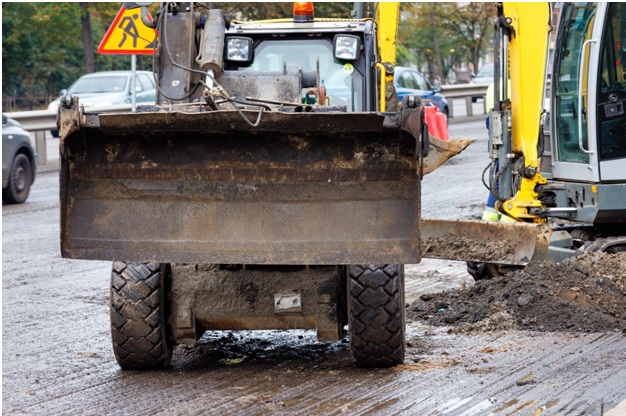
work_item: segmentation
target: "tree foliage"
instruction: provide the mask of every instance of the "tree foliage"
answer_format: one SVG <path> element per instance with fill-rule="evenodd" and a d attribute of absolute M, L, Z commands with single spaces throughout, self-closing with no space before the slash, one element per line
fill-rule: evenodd
<path fill-rule="evenodd" d="M 3 96 L 46 96 L 54 98 L 62 88 L 66 88 L 80 76 L 87 72 L 130 68 L 130 57 L 126 55 L 107 55 L 93 54 L 120 8 L 122 3 L 100 2 L 2 2 L 2 80 Z M 449 68 L 462 61 L 472 62 L 477 70 L 478 60 L 490 41 L 490 32 L 495 8 L 489 3 L 439 3 L 403 3 L 398 46 L 398 63 L 422 66 L 426 63 L 431 77 L 444 79 Z M 214 8 L 220 8 L 230 13 L 234 20 L 250 20 L 292 17 L 293 3 L 279 2 L 217 2 L 206 4 Z M 352 17 L 353 2 L 319 2 L 314 4 L 317 17 L 338 18 Z M 151 58 L 138 56 L 138 69 L 145 69 L 151 67 Z M 365 3 L 365 15 L 371 18 L 374 12 L 374 3 Z"/>
<path fill-rule="evenodd" d="M 76 79 L 87 72 L 122 69 L 130 69 L 130 57 L 125 55 L 101 55 L 94 52 L 121 7 L 121 3 L 101 2 L 80 3 L 76 2 L 2 2 L 2 9 L 2 80 L 3 96 L 44 96 L 55 97 L 61 89 L 67 88 Z M 220 8 L 232 14 L 235 19 L 248 20 L 292 17 L 293 3 L 267 2 L 232 2 L 228 3 L 209 3 L 212 8 Z M 327 17 L 349 17 L 354 3 L 342 2 L 315 3 L 316 15 Z M 151 66 L 150 58 L 138 56 L 138 68 L 143 69 Z"/>
<path fill-rule="evenodd" d="M 79 3 L 57 2 L 28 3 L 24 2 L 2 2 L 2 9 L 2 80 L 3 96 L 53 96 L 86 72 L 81 17 L 84 10 Z M 90 3 L 88 8 L 93 49 L 97 47 L 121 6 L 121 3 Z M 130 58 L 126 56 L 102 55 L 96 54 L 94 58 L 96 71 L 130 68 Z"/>
<path fill-rule="evenodd" d="M 431 80 L 437 79 L 444 80 L 451 68 L 462 63 L 471 63 L 475 71 L 478 69 L 478 62 L 485 52 L 491 46 L 494 20 L 496 11 L 492 3 L 463 3 L 429 2 L 427 3 L 403 3 L 401 9 L 401 18 L 399 34 L 399 42 L 398 63 L 404 65 L 413 65 L 427 68 L 427 74 Z"/>

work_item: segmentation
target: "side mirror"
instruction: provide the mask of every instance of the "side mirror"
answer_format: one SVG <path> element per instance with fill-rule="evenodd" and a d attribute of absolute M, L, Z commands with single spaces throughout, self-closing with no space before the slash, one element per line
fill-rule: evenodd
<path fill-rule="evenodd" d="M 441 85 L 437 85 L 439 84 L 433 86 L 433 91 L 436 93 L 438 93 L 442 91 Z"/>

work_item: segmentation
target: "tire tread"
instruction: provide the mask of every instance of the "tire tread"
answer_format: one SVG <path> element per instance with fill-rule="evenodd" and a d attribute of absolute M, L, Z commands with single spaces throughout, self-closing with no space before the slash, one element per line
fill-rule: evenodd
<path fill-rule="evenodd" d="M 370 266 L 350 266 L 349 279 L 349 317 L 350 349 L 358 367 L 389 367 L 403 363 L 405 351 L 404 339 L 405 327 L 405 321 L 403 287 L 403 269 L 400 265 Z"/>
<path fill-rule="evenodd" d="M 110 307 L 112 340 L 114 353 L 118 363 L 122 369 L 135 369 L 146 370 L 162 368 L 170 364 L 172 353 L 172 345 L 167 336 L 166 323 L 164 267 L 158 263 L 129 263 L 115 262 L 112 267 L 111 282 L 111 302 Z"/>

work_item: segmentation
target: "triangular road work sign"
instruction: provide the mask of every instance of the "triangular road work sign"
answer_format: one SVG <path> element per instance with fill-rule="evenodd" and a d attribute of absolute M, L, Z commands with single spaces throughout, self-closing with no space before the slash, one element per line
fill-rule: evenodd
<path fill-rule="evenodd" d="M 101 54 L 153 54 L 156 47 L 156 30 L 143 24 L 140 15 L 140 9 L 127 9 L 122 6 L 116 17 L 104 37 L 97 50 Z"/>

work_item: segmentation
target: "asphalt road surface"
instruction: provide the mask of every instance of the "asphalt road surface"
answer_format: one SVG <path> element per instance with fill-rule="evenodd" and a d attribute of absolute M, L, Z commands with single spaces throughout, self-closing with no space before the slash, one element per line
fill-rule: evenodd
<path fill-rule="evenodd" d="M 432 327 L 420 322 L 407 322 L 407 363 L 392 369 L 358 369 L 350 359 L 347 342 L 317 343 L 313 331 L 212 332 L 205 334 L 199 346 L 176 349 L 171 369 L 149 372 L 121 371 L 115 362 L 110 343 L 108 293 L 110 266 L 108 262 L 64 260 L 60 257 L 59 232 L 58 170 L 39 174 L 27 204 L 2 207 L 2 414 L 115 414 L 136 415 L 159 414 L 259 415 L 270 414 L 323 415 L 491 415 L 602 415 L 626 399 L 626 338 L 620 332 L 573 334 L 520 331 L 505 331 L 468 334 L 449 333 L 445 327 Z M 455 119 L 450 128 L 450 137 L 477 137 L 478 141 L 423 181 L 423 216 L 446 218 L 478 218 L 487 195 L 480 181 L 480 173 L 487 162 L 484 122 L 479 116 L 472 120 Z M 473 283 L 459 262 L 426 260 L 422 264 L 407 266 L 407 302 L 421 294 Z"/>

